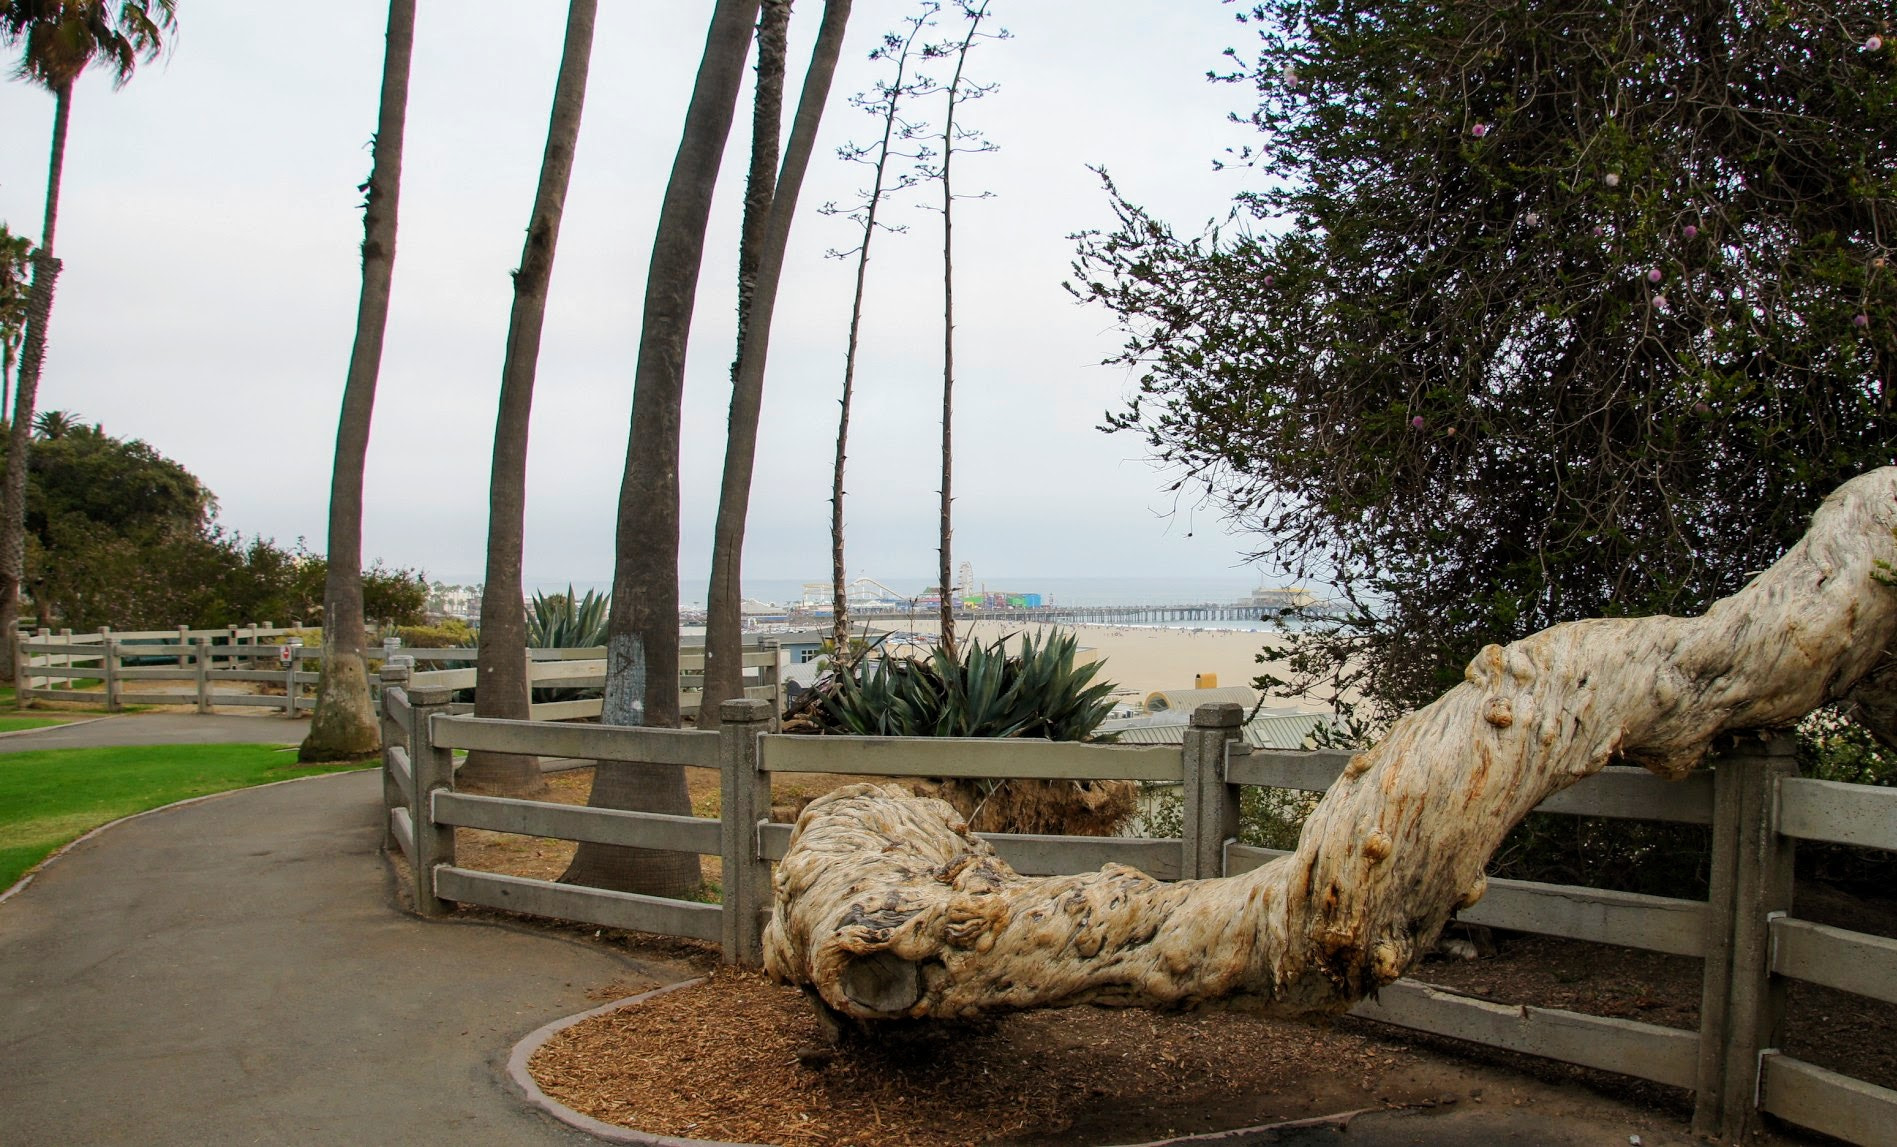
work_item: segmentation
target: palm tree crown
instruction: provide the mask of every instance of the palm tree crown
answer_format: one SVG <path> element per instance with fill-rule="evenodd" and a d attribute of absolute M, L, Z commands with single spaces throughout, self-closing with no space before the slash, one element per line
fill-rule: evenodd
<path fill-rule="evenodd" d="M 0 0 L 0 44 L 24 46 L 15 75 L 54 90 L 72 82 L 86 67 L 97 64 L 113 71 L 115 87 L 128 83 L 141 59 L 150 63 L 162 49 L 165 36 L 175 29 L 175 0 L 121 0 L 116 5 L 105 0 Z"/>

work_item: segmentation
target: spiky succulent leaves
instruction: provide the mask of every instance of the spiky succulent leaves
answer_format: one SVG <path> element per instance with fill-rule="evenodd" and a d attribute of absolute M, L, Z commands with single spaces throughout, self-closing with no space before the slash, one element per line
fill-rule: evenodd
<path fill-rule="evenodd" d="M 1111 709 L 1112 682 L 1096 681 L 1099 663 L 1075 664 L 1078 644 L 1072 636 L 1056 635 L 1042 642 L 1026 637 L 1015 655 L 1008 654 L 1005 637 L 988 644 L 972 642 L 954 659 L 939 649 L 929 658 L 879 658 L 859 663 L 838 674 L 828 686 L 815 716 L 826 732 L 886 736 L 1041 737 L 1057 740 L 1086 740 Z"/>
<path fill-rule="evenodd" d="M 527 629 L 529 645 L 535 648 L 591 648 L 603 646 L 611 595 L 589 590 L 582 596 L 577 595 L 570 584 L 565 594 L 547 595 L 536 591 L 529 613 Z"/>

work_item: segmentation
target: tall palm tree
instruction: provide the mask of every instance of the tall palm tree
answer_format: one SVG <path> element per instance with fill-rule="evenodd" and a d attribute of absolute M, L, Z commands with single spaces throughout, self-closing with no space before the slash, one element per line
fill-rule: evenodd
<path fill-rule="evenodd" d="M 27 309 L 27 291 L 34 251 L 30 238 L 13 235 L 4 223 L 0 223 L 0 423 L 6 420 L 14 368 L 25 333 Z"/>
<path fill-rule="evenodd" d="M 549 285 L 582 116 L 598 0 L 571 0 L 540 177 L 519 269 L 514 274 L 514 296 L 502 376 L 491 467 L 489 531 L 477 667 L 476 715 L 527 720 L 531 701 L 526 650 L 526 619 L 522 581 L 526 471 L 530 414 Z M 459 771 L 460 784 L 524 796 L 544 787 L 535 757 L 478 751 Z"/>
<path fill-rule="evenodd" d="M 680 141 L 663 201 L 649 264 L 627 457 L 618 505 L 613 596 L 608 630 L 607 671 L 601 721 L 610 725 L 678 726 L 678 574 L 680 418 L 686 349 L 712 197 L 741 86 L 760 0 L 717 0 Z M 701 880 L 698 856 L 587 843 L 581 845 L 563 881 L 676 897 L 693 891 Z M 689 815 L 690 807 L 682 766 L 621 764 L 597 769 L 589 805 Z"/>
<path fill-rule="evenodd" d="M 133 76 L 140 61 L 154 60 L 175 25 L 175 0 L 7 0 L 0 0 L 0 45 L 23 48 L 16 75 L 51 91 L 56 101 L 40 249 L 34 254 L 4 476 L 0 481 L 0 649 L 0 680 L 12 681 L 24 555 L 24 511 L 31 424 L 44 357 L 55 283 L 62 266 L 54 253 L 59 196 L 74 84 L 85 68 L 96 64 L 113 72 L 115 87 L 122 87 Z"/>
<path fill-rule="evenodd" d="M 323 622 L 323 658 L 312 725 L 298 752 L 303 761 L 359 758 L 376 750 L 381 740 L 369 694 L 364 649 L 364 614 L 361 575 L 362 490 L 375 393 L 390 302 L 396 238 L 401 163 L 417 0 L 390 0 L 382 84 L 371 171 L 365 190 L 362 276 L 356 331 L 346 378 L 332 472 Z"/>
<path fill-rule="evenodd" d="M 827 0 L 780 173 L 764 168 L 767 180 L 774 176 L 774 188 L 762 214 L 752 275 L 741 287 L 739 354 L 735 368 L 720 503 L 715 527 L 706 642 L 706 662 L 699 716 L 699 727 L 716 726 L 718 702 L 742 695 L 741 558 L 753 473 L 771 323 L 796 204 L 834 76 L 851 7 L 851 0 Z M 766 125 L 763 101 L 767 36 L 760 34 L 759 114 L 754 122 L 753 180 L 758 180 L 758 144 L 768 139 L 774 157 L 783 72 L 781 39 L 775 49 L 778 98 Z M 764 27 L 768 29 L 774 0 L 768 0 Z M 753 204 L 747 201 L 747 228 Z"/>

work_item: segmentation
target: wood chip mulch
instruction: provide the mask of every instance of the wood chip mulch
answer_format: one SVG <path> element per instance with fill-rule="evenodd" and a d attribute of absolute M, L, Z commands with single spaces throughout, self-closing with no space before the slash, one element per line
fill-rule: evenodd
<path fill-rule="evenodd" d="M 1411 1059 L 1401 1044 L 1331 1028 L 1227 1012 L 1172 1014 L 1087 1008 L 1021 1014 L 976 1024 L 931 1024 L 884 1040 L 830 1042 L 802 994 L 752 973 L 720 968 L 709 981 L 576 1024 L 553 1037 L 531 1060 L 531 1073 L 545 1093 L 594 1118 L 657 1134 L 737 1142 L 791 1145 L 914 1144 L 918 1147 L 1018 1141 L 1091 1143 L 1137 1141 L 1390 1103 L 1436 1102 L 1432 1085 L 1391 1076 Z"/>

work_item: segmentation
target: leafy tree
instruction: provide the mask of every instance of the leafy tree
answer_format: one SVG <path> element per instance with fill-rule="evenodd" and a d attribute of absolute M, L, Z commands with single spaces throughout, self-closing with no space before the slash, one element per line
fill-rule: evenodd
<path fill-rule="evenodd" d="M 546 145 L 520 266 L 513 276 L 514 296 L 502 376 L 491 465 L 489 531 L 483 592 L 475 712 L 480 717 L 528 719 L 531 702 L 526 654 L 527 630 L 522 584 L 527 458 L 532 398 L 550 280 L 582 116 L 598 0 L 571 0 L 568 8 L 564 49 L 556 81 Z M 468 786 L 523 796 L 545 788 L 536 759 L 529 755 L 473 752 L 461 770 Z"/>
<path fill-rule="evenodd" d="M 45 351 L 55 283 L 62 265 L 54 253 L 60 187 L 75 81 L 87 67 L 97 64 L 113 71 L 116 87 L 129 81 L 141 60 L 149 63 L 162 49 L 164 37 L 175 28 L 175 0 L 0 0 L 0 45 L 23 49 L 15 74 L 53 93 L 55 110 L 40 247 L 32 258 L 32 278 L 27 294 L 8 448 L 9 463 L 0 482 L 0 636 L 0 680 L 12 680 L 15 662 L 12 647 L 18 624 L 20 589 L 25 557 L 24 508 L 30 445 L 29 433 Z"/>
<path fill-rule="evenodd" d="M 34 248 L 28 237 L 13 235 L 4 223 L 0 223 L 0 420 L 6 417 L 13 380 L 13 373 L 25 334 L 27 310 L 27 290 Z"/>
<path fill-rule="evenodd" d="M 700 728 L 717 727 L 719 703 L 742 695 L 741 559 L 753 474 L 772 319 L 793 218 L 839 57 L 851 7 L 850 0 L 827 0 L 779 172 L 777 152 L 789 11 L 787 0 L 766 0 L 759 32 L 758 84 L 753 126 L 753 150 L 740 261 L 738 352 L 733 365 L 733 387 L 718 512 L 715 524 L 708 605 L 704 683 L 697 722 Z"/>
<path fill-rule="evenodd" d="M 603 724 L 678 726 L 678 573 L 680 424 L 685 357 L 711 202 L 741 83 L 760 0 L 718 0 L 713 10 L 701 61 L 658 220 L 648 271 L 627 456 L 618 505 Z M 628 891 L 677 896 L 690 894 L 701 882 L 698 855 L 626 848 L 582 843 L 562 880 Z M 681 766 L 627 764 L 597 771 L 589 805 L 689 815 L 690 803 Z"/>
<path fill-rule="evenodd" d="M 287 549 L 267 539 L 228 534 L 216 525 L 216 499 L 195 475 L 142 441 L 119 439 L 55 410 L 38 417 L 41 431 L 30 459 L 26 504 L 26 585 L 41 624 L 75 628 L 154 629 L 183 624 L 199 629 L 262 619 L 319 619 L 326 562 L 299 543 Z M 385 569 L 379 562 L 361 574 L 369 617 L 399 625 L 420 622 L 426 587 L 414 571 Z"/>
<path fill-rule="evenodd" d="M 1122 360 L 1143 368 L 1137 393 L 1109 425 L 1143 434 L 1155 453 L 1262 539 L 1259 560 L 1289 575 L 1335 581 L 1344 615 L 1301 635 L 1287 688 L 1367 698 L 1371 717 L 1387 717 L 1444 689 L 1478 648 L 1580 616 L 1694 611 L 1738 587 L 1793 540 L 1822 496 L 1851 474 L 1892 461 L 1897 432 L 1897 283 L 1888 260 L 1897 217 L 1897 61 L 1884 37 L 1888 6 L 1863 0 L 1805 3 L 1437 2 L 1270 0 L 1242 16 L 1261 36 L 1257 58 L 1222 78 L 1254 88 L 1260 144 L 1233 157 L 1255 173 L 1228 226 L 1188 239 L 1111 189 L 1119 226 L 1079 236 L 1076 294 L 1113 311 L 1129 337 Z"/>
<path fill-rule="evenodd" d="M 364 470 L 392 285 L 405 122 L 416 13 L 416 0 L 390 0 L 378 118 L 370 176 L 364 184 L 364 235 L 357 323 L 344 387 L 331 477 L 328 536 L 329 565 L 324 597 L 324 650 L 312 724 L 297 754 L 304 761 L 359 759 L 380 747 L 380 731 L 370 700 L 364 656 L 364 600 L 359 578 Z"/>

